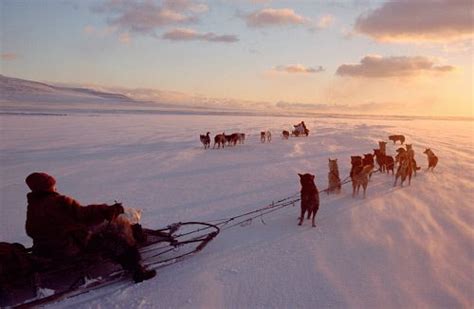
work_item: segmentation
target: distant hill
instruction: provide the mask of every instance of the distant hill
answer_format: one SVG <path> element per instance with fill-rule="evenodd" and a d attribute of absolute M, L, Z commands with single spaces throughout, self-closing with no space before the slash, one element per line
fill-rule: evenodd
<path fill-rule="evenodd" d="M 93 102 L 115 103 L 126 102 L 134 102 L 134 100 L 122 94 L 106 92 L 85 88 L 81 88 L 60 86 L 56 86 L 44 83 L 16 78 L 0 75 L 0 100 L 5 101 L 30 102 L 68 103 Z"/>

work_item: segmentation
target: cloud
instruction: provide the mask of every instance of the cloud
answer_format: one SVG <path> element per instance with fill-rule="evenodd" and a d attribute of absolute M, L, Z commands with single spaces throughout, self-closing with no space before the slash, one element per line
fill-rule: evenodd
<path fill-rule="evenodd" d="M 18 55 L 14 53 L 10 53 L 6 52 L 8 53 L 1 53 L 1 57 L 0 58 L 3 60 L 8 61 L 12 61 L 17 59 L 18 57 Z"/>
<path fill-rule="evenodd" d="M 405 57 L 407 56 L 398 57 L 365 56 L 360 62 L 359 64 L 344 64 L 338 67 L 336 74 L 342 76 L 362 77 L 373 78 L 396 77 L 401 77 L 412 76 L 424 73 L 446 73 L 454 70 L 454 66 L 445 65 L 441 66 L 437 65 L 431 60 L 428 58 L 419 56 L 415 57 Z"/>
<path fill-rule="evenodd" d="M 314 73 L 323 72 L 324 70 L 325 69 L 321 66 L 315 67 L 306 67 L 300 64 L 294 64 L 292 65 L 288 65 L 284 66 L 280 65 L 273 68 L 274 71 L 290 73 Z"/>
<path fill-rule="evenodd" d="M 131 40 L 131 38 L 128 32 L 124 32 L 119 35 L 119 42 L 120 42 L 127 45 L 130 44 Z"/>
<path fill-rule="evenodd" d="M 96 32 L 95 27 L 91 26 L 92 25 L 88 25 L 83 28 L 83 32 L 88 35 L 94 34 Z"/>
<path fill-rule="evenodd" d="M 102 40 L 109 36 L 117 39 L 121 43 L 126 45 L 130 44 L 132 39 L 129 32 L 125 31 L 126 32 L 118 32 L 118 28 L 115 26 L 109 26 L 102 28 L 98 28 L 88 25 L 83 28 L 83 33 L 86 37 L 98 39 Z"/>
<path fill-rule="evenodd" d="M 327 14 L 321 17 L 320 18 L 317 25 L 318 25 L 319 28 L 322 29 L 326 28 L 332 25 L 333 24 L 335 19 L 334 16 L 330 15 L 331 14 Z"/>
<path fill-rule="evenodd" d="M 202 3 L 195 3 L 194 1 L 188 0 L 167 0 L 164 2 L 164 6 L 169 9 L 176 11 L 189 11 L 195 13 L 201 13 L 206 12 L 208 11 L 208 7 L 206 4 Z"/>
<path fill-rule="evenodd" d="M 438 0 L 434 1 L 416 0 L 399 0 L 386 2 L 380 7 L 358 17 L 355 24 L 354 29 L 357 32 L 371 37 L 378 41 L 397 42 L 446 42 L 464 39 L 472 38 L 474 33 L 473 21 L 474 7 L 471 0 Z"/>
<path fill-rule="evenodd" d="M 174 29 L 163 34 L 161 38 L 174 41 L 197 41 L 195 40 L 202 41 L 215 42 L 228 43 L 233 43 L 239 41 L 238 37 L 234 35 L 218 35 L 214 33 L 210 32 L 206 33 L 199 33 L 192 29 L 178 28 L 179 29 Z"/>
<path fill-rule="evenodd" d="M 316 32 L 327 28 L 334 24 L 335 19 L 333 15 L 327 14 L 326 14 L 322 16 L 315 22 L 312 22 L 312 26 L 311 26 L 307 29 L 311 32 Z"/>
<path fill-rule="evenodd" d="M 178 25 L 198 22 L 198 15 L 208 10 L 207 5 L 188 0 L 166 0 L 159 5 L 151 1 L 138 1 L 134 2 L 125 0 L 110 0 L 101 5 L 93 7 L 93 11 L 97 13 L 105 14 L 109 25 L 120 29 L 124 33 L 150 35 L 155 35 L 155 29 L 171 25 Z"/>
<path fill-rule="evenodd" d="M 266 8 L 243 16 L 246 22 L 249 27 L 258 27 L 277 26 L 296 25 L 300 25 L 308 22 L 309 20 L 302 16 L 295 13 L 294 10 L 288 8 L 278 9 Z"/>

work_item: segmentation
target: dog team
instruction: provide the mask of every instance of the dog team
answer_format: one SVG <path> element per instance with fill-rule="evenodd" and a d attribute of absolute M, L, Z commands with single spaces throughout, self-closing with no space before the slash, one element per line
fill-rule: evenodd
<path fill-rule="evenodd" d="M 227 146 L 234 146 L 238 143 L 240 144 L 244 144 L 246 135 L 243 133 L 234 133 L 230 135 L 226 135 L 224 132 L 220 134 L 217 134 L 214 138 L 214 144 L 213 148 L 217 147 L 220 148 L 224 148 L 227 143 Z M 206 135 L 200 135 L 200 140 L 203 145 L 205 149 L 210 148 L 211 143 L 210 132 L 207 132 Z"/>
<path fill-rule="evenodd" d="M 379 167 L 377 171 L 389 174 L 390 170 L 395 177 L 394 187 L 400 177 L 401 187 L 404 181 L 408 178 L 408 183 L 411 183 L 412 174 L 416 175 L 416 171 L 420 169 L 415 160 L 415 153 L 411 144 L 405 144 L 406 148 L 401 147 L 396 150 L 397 154 L 394 159 L 392 156 L 386 154 L 386 142 L 380 140 L 378 149 L 374 149 L 374 153 L 367 153 L 362 156 L 351 156 L 351 168 L 349 176 L 352 182 L 352 197 L 358 196 L 361 186 L 363 189 L 363 197 L 366 198 L 366 192 L 369 181 L 375 167 L 375 161 Z M 315 176 L 310 174 L 298 174 L 300 178 L 301 188 L 301 212 L 298 225 L 302 223 L 307 212 L 307 219 L 312 219 L 312 226 L 315 227 L 315 217 L 319 207 L 319 192 L 314 182 Z M 327 194 L 340 192 L 342 184 L 339 174 L 337 159 L 329 159 L 328 186 L 326 190 Z M 427 155 L 428 161 L 428 170 L 433 171 L 438 162 L 438 158 L 429 147 L 423 153 Z M 392 135 L 388 138 L 394 142 L 399 141 L 403 145 L 405 138 L 403 135 Z M 396 163 L 398 165 L 396 173 L 394 173 Z"/>
<path fill-rule="evenodd" d="M 235 146 L 237 143 L 242 144 L 244 143 L 246 137 L 244 133 L 234 133 L 230 135 L 226 135 L 224 132 L 221 134 L 217 134 L 214 138 L 214 144 L 213 148 L 217 147 L 218 148 L 224 148 L 226 144 L 229 146 Z M 303 120 L 299 124 L 292 126 L 295 128 L 291 133 L 292 136 L 309 135 L 309 132 Z M 200 134 L 200 140 L 204 147 L 204 149 L 210 148 L 211 142 L 210 132 L 208 132 L 204 135 Z M 268 131 L 260 131 L 260 139 L 261 143 L 271 142 L 272 138 L 271 132 L 267 130 Z M 289 131 L 284 130 L 281 135 L 283 139 L 288 139 L 290 135 Z"/>

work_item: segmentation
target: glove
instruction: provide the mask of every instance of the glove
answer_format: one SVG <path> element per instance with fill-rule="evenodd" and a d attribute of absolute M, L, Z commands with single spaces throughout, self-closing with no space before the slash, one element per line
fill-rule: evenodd
<path fill-rule="evenodd" d="M 116 203 L 108 207 L 108 214 L 109 220 L 111 220 L 121 214 L 124 213 L 124 209 L 121 203 Z"/>

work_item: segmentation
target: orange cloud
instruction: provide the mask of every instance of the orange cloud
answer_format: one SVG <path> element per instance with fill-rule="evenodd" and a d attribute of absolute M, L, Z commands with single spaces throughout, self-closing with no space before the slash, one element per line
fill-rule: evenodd
<path fill-rule="evenodd" d="M 409 0 L 400 0 L 396 1 L 389 1 L 378 8 L 358 17 L 355 24 L 354 29 L 357 32 L 371 37 L 378 41 L 397 42 L 446 42 L 465 39 L 473 37 L 474 29 L 473 25 L 474 7 L 471 0 L 445 0 L 431 1 Z"/>
<path fill-rule="evenodd" d="M 293 65 L 289 65 L 283 66 L 282 65 L 274 67 L 273 70 L 276 71 L 290 73 L 314 73 L 323 72 L 324 68 L 322 66 L 314 67 L 306 67 L 300 64 L 291 64 Z"/>
<path fill-rule="evenodd" d="M 446 73 L 454 70 L 454 67 L 448 65 L 438 66 L 431 60 L 425 57 L 418 56 L 416 57 L 405 57 L 407 56 L 396 57 L 366 56 L 361 60 L 359 64 L 344 64 L 338 67 L 336 74 L 342 76 L 375 78 L 394 77 L 401 77 L 412 76 L 423 73 Z"/>
<path fill-rule="evenodd" d="M 248 26 L 253 27 L 279 26 L 290 25 L 297 25 L 306 23 L 309 20 L 304 17 L 295 13 L 294 10 L 286 8 L 280 9 L 265 8 L 259 11 L 249 14 L 244 17 Z"/>
<path fill-rule="evenodd" d="M 317 25 L 317 26 L 319 29 L 323 29 L 328 27 L 331 26 L 334 22 L 335 17 L 329 14 L 327 14 L 319 18 Z"/>

